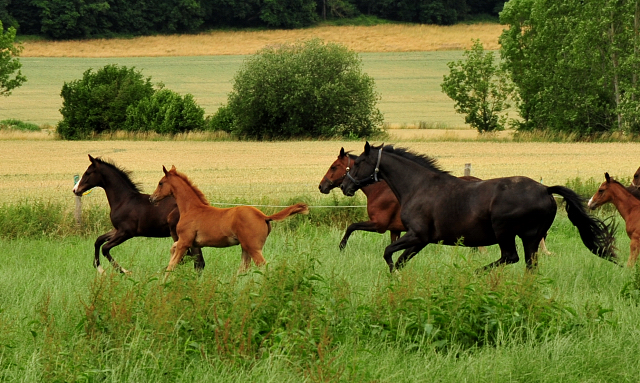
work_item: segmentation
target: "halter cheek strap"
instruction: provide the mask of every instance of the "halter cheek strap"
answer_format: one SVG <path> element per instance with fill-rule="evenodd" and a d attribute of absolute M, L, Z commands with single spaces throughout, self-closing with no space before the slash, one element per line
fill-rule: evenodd
<path fill-rule="evenodd" d="M 381 160 L 382 148 L 381 146 L 378 153 L 377 162 L 373 173 L 369 176 L 359 180 L 357 180 L 351 176 L 349 172 L 348 171 L 346 175 L 355 185 L 360 186 L 365 186 L 371 183 L 379 181 L 378 177 L 380 162 Z"/>

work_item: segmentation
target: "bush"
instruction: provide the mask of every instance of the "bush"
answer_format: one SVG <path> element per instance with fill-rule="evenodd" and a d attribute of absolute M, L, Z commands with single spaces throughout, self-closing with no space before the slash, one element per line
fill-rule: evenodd
<path fill-rule="evenodd" d="M 356 53 L 343 46 L 314 39 L 304 43 L 283 45 L 276 48 L 268 46 L 246 61 L 240 71 L 236 74 L 233 89 L 228 98 L 228 106 L 234 118 L 233 133 L 239 136 L 259 139 L 325 137 L 368 137 L 380 131 L 383 117 L 375 105 L 380 96 L 374 91 L 374 79 L 361 71 L 361 61 Z"/>
<path fill-rule="evenodd" d="M 126 111 L 126 121 L 123 127 L 124 130 L 140 132 L 151 131 L 162 134 L 173 134 L 187 132 L 193 130 L 203 130 L 204 126 L 204 110 L 195 103 L 192 95 L 188 94 L 183 97 L 172 91 L 167 89 L 163 89 L 150 96 L 143 99 L 135 105 L 130 105 Z"/>
<path fill-rule="evenodd" d="M 8 119 L 0 121 L 0 129 L 9 129 L 25 131 L 39 131 L 42 129 L 37 125 L 32 123 L 24 122 L 20 120 L 14 119 Z"/>
<path fill-rule="evenodd" d="M 64 139 L 84 139 L 95 133 L 118 130 L 126 121 L 128 106 L 137 104 L 142 98 L 153 96 L 154 90 L 150 78 L 143 78 L 142 74 L 134 68 L 120 67 L 116 65 L 108 65 L 93 73 L 91 68 L 84 72 L 82 79 L 64 83 L 61 93 L 63 100 L 63 105 L 60 111 L 63 117 L 57 127 L 58 134 Z"/>
<path fill-rule="evenodd" d="M 232 132 L 234 121 L 234 116 L 232 112 L 228 106 L 224 105 L 219 108 L 215 114 L 207 117 L 205 121 L 205 130 L 217 131 L 220 130 L 228 133 Z"/>

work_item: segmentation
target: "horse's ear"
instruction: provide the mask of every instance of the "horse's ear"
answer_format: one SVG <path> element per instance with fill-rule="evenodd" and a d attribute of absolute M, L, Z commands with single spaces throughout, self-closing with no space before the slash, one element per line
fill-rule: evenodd
<path fill-rule="evenodd" d="M 345 152 L 343 147 L 342 146 L 340 152 L 339 157 L 343 157 L 345 156 Z"/>
<path fill-rule="evenodd" d="M 605 176 L 606 182 L 610 182 L 611 180 L 610 176 L 608 172 L 605 172 Z"/>
<path fill-rule="evenodd" d="M 168 172 L 163 164 L 163 171 L 166 176 L 168 173 Z"/>
<path fill-rule="evenodd" d="M 175 165 L 172 165 L 172 167 L 170 171 L 176 172 L 177 171 Z"/>
<path fill-rule="evenodd" d="M 364 154 L 367 155 L 368 155 L 371 147 L 368 141 L 366 141 L 364 149 Z"/>
<path fill-rule="evenodd" d="M 91 163 L 94 163 L 95 162 L 95 158 L 93 157 L 89 154 L 88 155 L 89 159 Z"/>

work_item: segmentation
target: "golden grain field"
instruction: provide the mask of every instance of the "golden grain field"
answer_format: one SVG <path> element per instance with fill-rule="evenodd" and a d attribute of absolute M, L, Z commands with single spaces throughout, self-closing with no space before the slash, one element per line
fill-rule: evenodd
<path fill-rule="evenodd" d="M 282 200 L 298 196 L 320 197 L 317 186 L 328 167 L 337 155 L 341 147 L 359 153 L 364 143 L 351 141 L 247 142 L 146 141 L 89 141 L 77 142 L 14 140 L 0 142 L 0 203 L 9 203 L 36 198 L 52 201 L 68 201 L 72 203 L 73 174 L 83 174 L 89 163 L 87 155 L 103 156 L 134 172 L 134 180 L 140 181 L 145 192 L 152 192 L 162 175 L 162 165 L 168 166 L 174 165 L 189 176 L 211 200 L 233 201 L 236 197 L 245 201 Z M 472 163 L 472 174 L 481 178 L 524 175 L 549 185 L 562 184 L 575 177 L 601 179 L 605 171 L 620 177 L 630 177 L 639 166 L 629 155 L 639 150 L 640 146 L 634 143 L 531 143 L 496 142 L 405 142 L 398 145 L 436 157 L 444 169 L 450 170 L 454 175 L 462 175 L 465 163 Z M 105 204 L 104 192 L 97 191 L 84 198 L 89 202 Z M 348 198 L 335 191 L 337 198 Z"/>
<path fill-rule="evenodd" d="M 445 26 L 425 25 L 402 25 L 394 24 L 370 26 L 322 26 L 312 28 L 289 30 L 245 31 L 215 31 L 191 35 L 147 36 L 128 39 L 101 39 L 70 41 L 28 41 L 23 43 L 24 49 L 21 57 L 133 57 L 176 56 L 239 55 L 253 54 L 266 46 L 317 38 L 343 44 L 349 48 L 358 52 L 406 52 L 469 49 L 473 39 L 480 39 L 486 49 L 494 50 L 499 48 L 498 38 L 505 26 L 492 23 Z"/>

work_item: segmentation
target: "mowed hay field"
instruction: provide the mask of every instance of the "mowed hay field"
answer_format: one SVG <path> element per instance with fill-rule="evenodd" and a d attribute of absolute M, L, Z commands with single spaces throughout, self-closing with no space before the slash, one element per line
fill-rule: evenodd
<path fill-rule="evenodd" d="M 239 142 L 164 141 L 87 141 L 77 142 L 12 140 L 1 141 L 0 162 L 5 165 L 0 168 L 0 202 L 12 203 L 26 199 L 37 199 L 72 202 L 73 174 L 81 175 L 89 164 L 87 154 L 104 157 L 133 172 L 133 178 L 141 183 L 143 190 L 151 193 L 162 174 L 162 166 L 175 166 L 190 177 L 211 199 L 227 202 L 235 200 L 257 203 L 263 199 L 282 200 L 298 196 L 320 197 L 317 186 L 342 147 L 357 153 L 362 152 L 363 142 L 349 141 Z M 517 175 L 527 176 L 548 185 L 563 184 L 575 177 L 604 179 L 604 172 L 623 178 L 631 177 L 639 165 L 628 156 L 639 147 L 634 143 L 524 143 L 502 142 L 400 142 L 396 144 L 437 158 L 443 168 L 455 175 L 462 175 L 465 163 L 472 163 L 472 174 L 483 179 Z M 103 193 L 95 192 L 85 200 L 106 204 Z M 345 198 L 337 191 L 337 198 Z"/>

